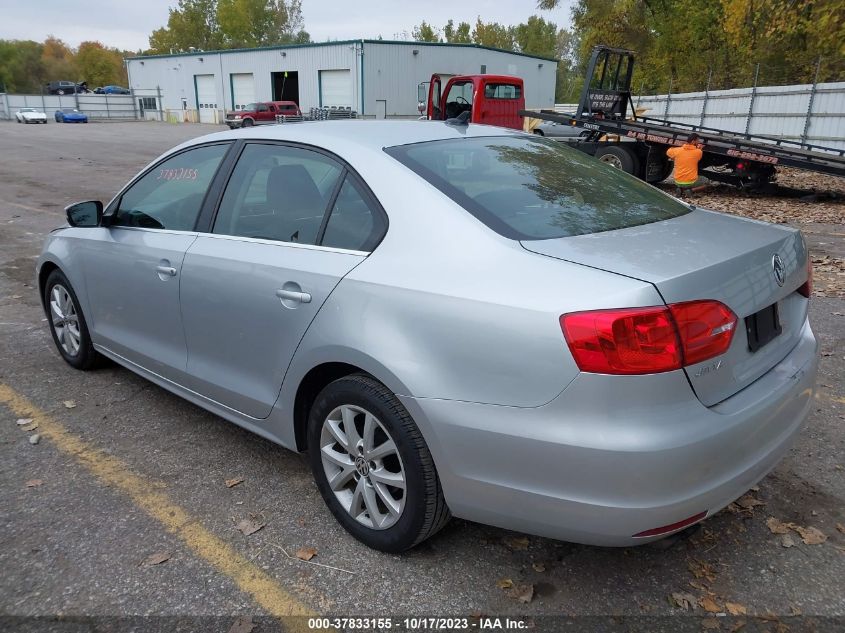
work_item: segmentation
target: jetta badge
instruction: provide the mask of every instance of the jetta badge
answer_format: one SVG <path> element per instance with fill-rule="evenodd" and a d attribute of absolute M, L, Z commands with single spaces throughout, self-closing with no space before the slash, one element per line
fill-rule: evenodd
<path fill-rule="evenodd" d="M 775 254 L 772 259 L 772 266 L 774 275 L 776 281 L 779 286 L 783 286 L 785 281 L 785 270 L 784 265 L 782 259 L 779 254 Z"/>

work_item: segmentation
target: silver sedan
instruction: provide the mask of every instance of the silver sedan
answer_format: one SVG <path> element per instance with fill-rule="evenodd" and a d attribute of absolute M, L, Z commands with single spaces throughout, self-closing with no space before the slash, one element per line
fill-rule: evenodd
<path fill-rule="evenodd" d="M 67 207 L 68 225 L 49 234 L 37 266 L 38 285 L 57 350 L 70 365 L 87 371 L 105 357 L 228 420 L 295 451 L 307 451 L 317 485 L 330 511 L 345 529 L 372 548 L 398 553 L 437 533 L 451 516 L 582 543 L 619 546 L 648 542 L 703 520 L 745 492 L 774 467 L 789 448 L 813 401 L 818 347 L 807 318 L 811 282 L 807 248 L 798 231 L 693 208 L 624 173 L 557 142 L 498 128 L 422 122 L 309 122 L 212 134 L 181 145 L 149 164 L 110 203 L 84 202 Z"/>

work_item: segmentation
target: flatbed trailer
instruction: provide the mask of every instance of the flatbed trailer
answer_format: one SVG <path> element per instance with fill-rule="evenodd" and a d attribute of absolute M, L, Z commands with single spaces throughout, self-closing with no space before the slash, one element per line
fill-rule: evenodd
<path fill-rule="evenodd" d="M 666 156 L 666 147 L 683 145 L 692 133 L 699 135 L 703 156 L 699 166 L 703 175 L 710 179 L 742 186 L 761 185 L 774 179 L 776 165 L 786 166 L 838 176 L 845 176 L 845 149 L 829 148 L 771 136 L 752 135 L 637 115 L 633 103 L 630 90 L 635 54 L 629 50 L 596 45 L 588 65 L 586 81 L 576 111 L 569 115 L 548 110 L 520 111 L 520 115 L 584 128 L 588 132 L 577 138 L 563 138 L 559 140 L 650 182 L 661 182 L 671 173 L 672 165 Z"/>

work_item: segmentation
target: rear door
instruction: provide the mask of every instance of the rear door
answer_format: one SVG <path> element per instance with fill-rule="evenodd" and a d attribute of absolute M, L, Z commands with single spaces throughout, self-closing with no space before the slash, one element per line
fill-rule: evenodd
<path fill-rule="evenodd" d="M 188 349 L 187 369 L 192 389 L 232 409 L 255 418 L 267 418 L 279 394 L 283 378 L 295 350 L 317 312 L 340 280 L 366 257 L 364 252 L 344 246 L 337 248 L 319 246 L 326 229 L 326 213 L 340 193 L 346 168 L 337 160 L 313 150 L 280 144 L 255 142 L 246 145 L 232 173 L 218 210 L 211 233 L 201 234 L 189 248 L 183 265 L 181 303 Z M 342 223 L 331 231 L 340 244 L 355 244 Z"/>
<path fill-rule="evenodd" d="M 101 229 L 98 241 L 85 244 L 82 254 L 91 309 L 91 324 L 95 341 L 136 364 L 176 382 L 181 382 L 187 359 L 187 353 L 179 304 L 179 289 L 182 264 L 186 250 L 196 238 L 195 224 L 209 186 L 231 143 L 219 143 L 190 149 L 161 162 L 133 183 L 119 198 L 109 226 Z"/>

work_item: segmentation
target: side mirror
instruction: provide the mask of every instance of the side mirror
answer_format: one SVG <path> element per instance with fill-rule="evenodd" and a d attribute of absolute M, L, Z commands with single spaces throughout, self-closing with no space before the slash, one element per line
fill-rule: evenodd
<path fill-rule="evenodd" d="M 425 83 L 419 83 L 418 86 L 418 102 L 423 102 L 423 103 L 427 101 L 427 97 Z"/>
<path fill-rule="evenodd" d="M 99 201 L 84 201 L 67 206 L 65 210 L 68 222 L 71 227 L 94 227 L 99 226 L 103 215 L 103 204 Z"/>

